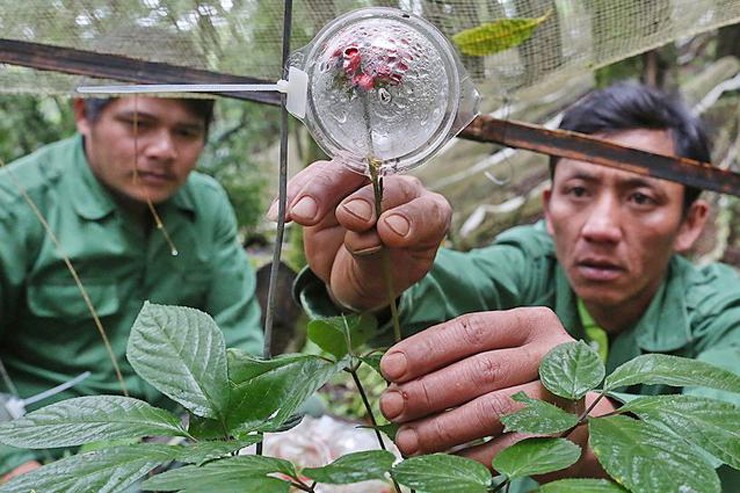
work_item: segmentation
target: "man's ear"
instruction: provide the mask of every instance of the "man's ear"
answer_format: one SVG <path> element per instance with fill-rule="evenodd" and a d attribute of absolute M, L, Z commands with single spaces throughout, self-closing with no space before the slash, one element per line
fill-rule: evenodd
<path fill-rule="evenodd" d="M 703 230 L 709 215 L 709 205 L 704 199 L 696 199 L 690 206 L 683 219 L 677 236 L 674 242 L 674 248 L 677 253 L 685 253 L 691 249 Z"/>
<path fill-rule="evenodd" d="M 551 224 L 549 208 L 551 198 L 552 194 L 552 188 L 547 188 L 542 192 L 543 209 L 546 222 L 547 231 L 553 236 L 553 229 Z"/>
<path fill-rule="evenodd" d="M 77 129 L 80 134 L 86 135 L 89 131 L 90 127 L 90 123 L 87 117 L 87 113 L 84 99 L 78 98 L 73 99 L 73 110 Z"/>

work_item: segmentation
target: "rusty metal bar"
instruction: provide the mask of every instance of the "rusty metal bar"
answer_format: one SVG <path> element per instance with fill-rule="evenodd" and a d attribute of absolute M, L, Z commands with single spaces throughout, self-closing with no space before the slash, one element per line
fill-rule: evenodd
<path fill-rule="evenodd" d="M 507 120 L 502 120 L 485 115 L 476 118 L 459 136 L 473 141 L 498 143 L 503 145 L 566 158 L 591 162 L 645 175 L 668 180 L 699 188 L 736 196 L 740 196 L 740 174 L 714 167 L 709 164 L 683 158 L 671 157 L 625 147 L 590 136 L 570 131 L 546 129 L 540 126 Z"/>
<path fill-rule="evenodd" d="M 0 62 L 42 70 L 142 84 L 177 84 L 181 83 L 208 84 L 235 84 L 276 83 L 255 78 L 222 73 L 156 62 L 152 62 L 116 55 L 9 39 L 0 39 Z M 219 92 L 212 94 L 274 105 L 280 105 L 280 95 L 272 92 L 237 92 L 223 93 Z"/>

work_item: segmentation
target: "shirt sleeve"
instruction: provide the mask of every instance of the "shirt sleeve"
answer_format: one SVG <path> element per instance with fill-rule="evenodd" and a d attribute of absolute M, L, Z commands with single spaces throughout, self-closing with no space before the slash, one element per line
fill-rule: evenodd
<path fill-rule="evenodd" d="M 31 253 L 27 247 L 26 233 L 37 230 L 35 218 L 31 218 L 33 222 L 19 215 L 17 208 L 27 206 L 18 202 L 19 198 L 14 194 L 8 192 L 3 186 L 10 182 L 4 177 L 0 186 L 0 251 L 0 361 L 2 357 L 4 344 L 3 340 L 4 334 L 12 324 L 16 317 L 26 273 L 27 258 Z M 21 449 L 0 444 L 0 477 L 28 461 L 42 459 L 36 451 Z M 10 393 L 11 389 L 6 388 L 4 381 L 0 378 L 0 393 Z"/>
<path fill-rule="evenodd" d="M 693 332 L 697 345 L 696 359 L 725 369 L 740 376 L 740 278 L 737 271 L 725 264 L 711 264 L 701 269 L 704 281 L 693 293 L 690 299 L 690 307 L 695 328 Z M 684 393 L 724 400 L 740 406 L 740 394 L 703 387 L 684 388 Z"/>
<path fill-rule="evenodd" d="M 404 293 L 401 298 L 401 322 L 408 333 L 414 333 L 432 325 L 446 321 L 463 314 L 482 311 L 505 309 L 528 304 L 528 273 L 532 270 L 526 252 L 512 245 L 502 244 L 494 244 L 488 247 L 468 252 L 461 252 L 450 250 L 440 250 L 433 268 L 427 276 Z"/>
<path fill-rule="evenodd" d="M 518 241 L 518 235 L 511 235 L 487 247 L 467 252 L 440 249 L 432 269 L 424 278 L 403 293 L 399 299 L 400 323 L 405 336 L 466 313 L 489 310 L 506 309 L 534 303 L 543 292 L 542 288 L 546 281 L 547 260 L 546 250 L 535 246 L 522 247 L 527 240 Z M 294 295 L 311 318 L 322 318 L 340 315 L 341 310 L 332 303 L 323 283 L 309 269 L 304 269 L 299 275 L 294 285 Z M 384 338 L 392 333 L 388 316 L 380 319 L 380 338 L 374 342 L 381 344 L 391 341 Z"/>
<path fill-rule="evenodd" d="M 4 190 L 0 189 L 0 229 L 0 254 L 0 348 L 4 332 L 16 317 L 16 309 L 18 305 L 22 286 L 24 282 L 27 250 L 24 246 L 23 232 L 28 230 L 30 225 L 22 223 L 14 212 L 10 212 L 7 203 L 1 199 Z M 4 388 L 0 383 L 0 389 Z"/>
<path fill-rule="evenodd" d="M 215 218 L 216 226 L 213 259 L 214 272 L 212 285 L 207 299 L 208 309 L 223 332 L 227 347 L 236 347 L 252 354 L 261 354 L 263 337 L 260 319 L 261 311 L 255 292 L 256 288 L 256 277 L 247 255 L 237 238 L 237 226 L 235 214 L 224 193 L 222 203 Z"/>
<path fill-rule="evenodd" d="M 733 311 L 736 323 L 734 329 L 715 341 L 712 346 L 698 354 L 696 359 L 730 371 L 740 376 L 740 324 L 740 307 Z M 734 404 L 740 406 L 740 393 L 726 391 L 705 387 L 688 387 L 684 389 L 684 393 L 687 394 L 723 400 Z"/>
<path fill-rule="evenodd" d="M 20 449 L 0 444 L 0 477 L 11 472 L 19 466 L 27 462 L 34 460 L 42 462 L 43 458 L 39 455 L 30 450 Z"/>

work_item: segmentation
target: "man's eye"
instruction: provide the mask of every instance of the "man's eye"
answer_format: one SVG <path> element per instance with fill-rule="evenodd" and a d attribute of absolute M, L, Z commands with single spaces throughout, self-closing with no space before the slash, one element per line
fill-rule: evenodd
<path fill-rule="evenodd" d="M 195 128 L 183 128 L 175 131 L 175 134 L 182 138 L 189 139 L 199 139 L 203 137 L 203 131 L 199 129 Z"/>
<path fill-rule="evenodd" d="M 575 197 L 583 197 L 586 195 L 587 191 L 585 187 L 578 186 L 574 186 L 569 188 L 566 192 L 569 195 L 571 195 Z"/>
<path fill-rule="evenodd" d="M 631 200 L 638 205 L 650 205 L 655 204 L 655 200 L 647 195 L 642 193 L 637 192 L 631 195 Z"/>
<path fill-rule="evenodd" d="M 197 138 L 201 138 L 201 133 L 197 131 L 194 131 L 191 130 L 187 131 L 181 131 L 180 134 L 183 137 L 191 139 Z"/>

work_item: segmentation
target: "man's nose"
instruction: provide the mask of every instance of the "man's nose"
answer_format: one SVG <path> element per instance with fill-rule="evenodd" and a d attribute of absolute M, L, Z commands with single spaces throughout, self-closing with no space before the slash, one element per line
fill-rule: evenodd
<path fill-rule="evenodd" d="M 621 238 L 622 233 L 621 224 L 621 214 L 618 199 L 610 194 L 605 194 L 597 199 L 590 209 L 589 214 L 582 229 L 582 234 L 585 239 L 595 242 L 617 243 Z"/>
<path fill-rule="evenodd" d="M 153 134 L 150 141 L 147 146 L 146 151 L 148 155 L 162 159 L 173 159 L 177 157 L 177 148 L 175 140 L 170 132 L 165 129 L 161 129 Z"/>

